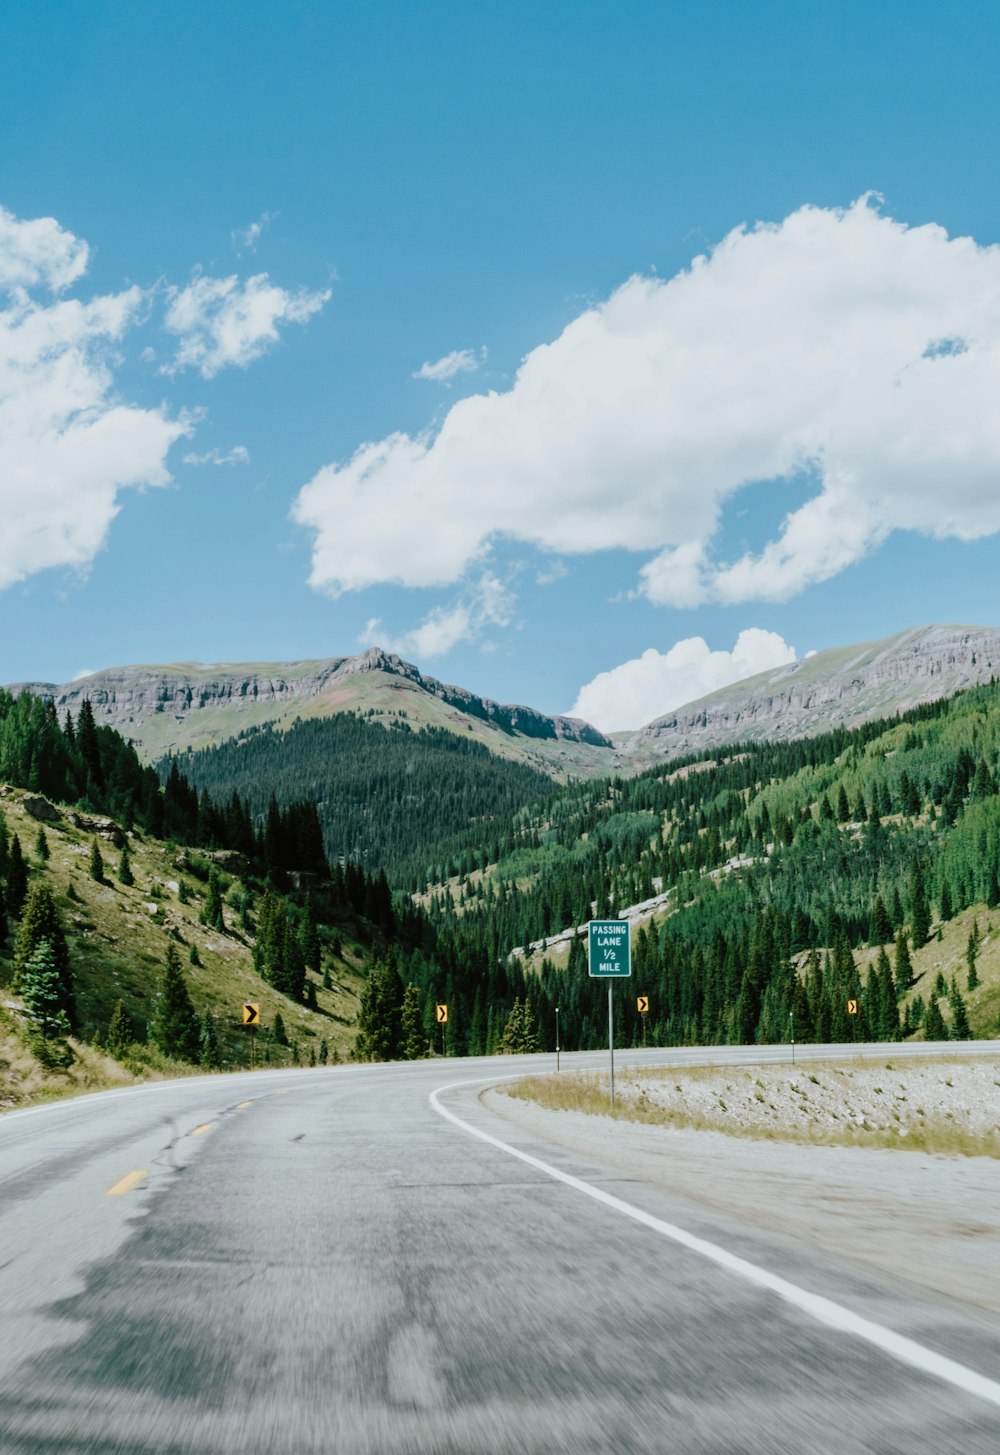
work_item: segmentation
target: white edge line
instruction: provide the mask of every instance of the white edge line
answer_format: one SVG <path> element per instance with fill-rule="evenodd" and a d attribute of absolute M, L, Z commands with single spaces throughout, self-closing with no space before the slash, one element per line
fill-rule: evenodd
<path fill-rule="evenodd" d="M 520 1078 L 512 1076 L 450 1084 L 438 1088 L 429 1095 L 429 1103 L 438 1114 L 465 1132 L 497 1148 L 559 1182 L 628 1217 L 758 1287 L 768 1290 L 825 1326 L 863 1340 L 902 1363 L 933 1376 L 965 1392 L 1000 1407 L 1000 1384 L 906 1337 L 858 1315 L 834 1301 L 808 1291 L 707 1240 L 702 1239 L 536 1157 L 513 1146 L 461 1119 L 440 1103 L 440 1093 Z"/>

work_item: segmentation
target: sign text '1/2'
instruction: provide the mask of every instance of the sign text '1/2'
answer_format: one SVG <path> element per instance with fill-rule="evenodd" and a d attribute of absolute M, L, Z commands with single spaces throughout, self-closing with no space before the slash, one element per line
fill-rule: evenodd
<path fill-rule="evenodd" d="M 630 924 L 625 920 L 593 920 L 588 923 L 589 957 L 589 975 L 593 978 L 625 978 L 631 976 L 630 943 Z"/>

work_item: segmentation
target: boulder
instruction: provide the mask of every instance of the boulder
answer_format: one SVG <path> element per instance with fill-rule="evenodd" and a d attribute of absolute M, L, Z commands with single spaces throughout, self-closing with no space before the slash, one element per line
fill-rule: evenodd
<path fill-rule="evenodd" d="M 70 813 L 69 818 L 72 824 L 86 833 L 106 840 L 119 849 L 125 844 L 127 836 L 122 827 L 109 817 L 82 813 L 74 811 Z"/>
<path fill-rule="evenodd" d="M 21 804 L 27 813 L 38 821 L 52 823 L 61 821 L 62 815 L 58 809 L 42 797 L 33 795 L 26 795 Z"/>

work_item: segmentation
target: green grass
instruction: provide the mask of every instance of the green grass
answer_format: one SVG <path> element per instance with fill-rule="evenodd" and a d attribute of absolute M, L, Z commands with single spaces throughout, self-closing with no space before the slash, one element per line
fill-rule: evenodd
<path fill-rule="evenodd" d="M 130 836 L 130 854 L 135 886 L 128 889 L 117 881 L 118 850 L 101 840 L 106 883 L 98 884 L 88 876 L 91 837 L 71 826 L 67 818 L 44 826 L 51 856 L 44 864 L 33 852 L 39 824 L 23 810 L 21 791 L 6 789 L 0 799 L 9 834 L 18 834 L 33 877 L 43 876 L 55 897 L 66 931 L 75 978 L 79 1027 L 86 1042 L 98 1028 L 104 1032 L 117 999 L 123 1000 L 137 1032 L 151 1018 L 161 970 L 171 938 L 177 943 L 188 988 L 198 1014 L 214 1014 L 226 1069 L 244 1069 L 249 1063 L 249 1040 L 242 1026 L 242 1003 L 260 1003 L 263 1029 L 270 1028 L 279 1010 L 289 1039 L 298 1043 L 303 1062 L 325 1037 L 331 1055 L 345 1060 L 353 1047 L 363 951 L 348 943 L 337 958 L 323 952 L 335 987 L 324 991 L 316 978 L 317 1013 L 276 992 L 252 967 L 252 939 L 239 931 L 237 911 L 227 905 L 228 934 L 223 935 L 198 923 L 205 886 L 180 868 L 181 851 L 160 841 Z M 140 1075 L 181 1074 L 186 1068 L 165 1063 L 144 1045 L 133 1054 L 131 1076 L 109 1058 L 79 1046 L 80 1066 L 73 1076 L 27 1074 L 20 1055 L 12 1045 L 0 1055 L 0 1105 L 35 1095 L 59 1094 L 111 1084 Z M 17 1001 L 11 990 L 13 936 L 0 951 L 0 1010 L 5 1006 L 7 1041 L 14 1032 Z M 290 1051 L 271 1044 L 271 1065 L 291 1065 Z M 189 889 L 189 903 L 180 903 L 177 887 L 183 878 Z M 201 966 L 189 964 L 190 947 L 196 947 Z M 256 1048 L 258 1066 L 264 1042 L 259 1035 Z"/>

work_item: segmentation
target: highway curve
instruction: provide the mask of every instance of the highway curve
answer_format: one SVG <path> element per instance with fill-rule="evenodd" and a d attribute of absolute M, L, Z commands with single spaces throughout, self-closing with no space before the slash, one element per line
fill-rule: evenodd
<path fill-rule="evenodd" d="M 989 1313 L 742 1223 L 738 1206 L 726 1216 L 532 1139 L 479 1104 L 479 1081 L 552 1064 L 551 1056 L 205 1077 L 108 1093 L 0 1117 L 0 1450 L 3 1455 L 226 1452 L 235 1455 L 416 1455 L 653 1452 L 657 1455 L 997 1455 L 1000 1425 L 1000 1322 Z M 628 1053 L 646 1064 L 699 1058 L 695 1052 Z M 726 1055 L 771 1058 L 766 1048 Z"/>

